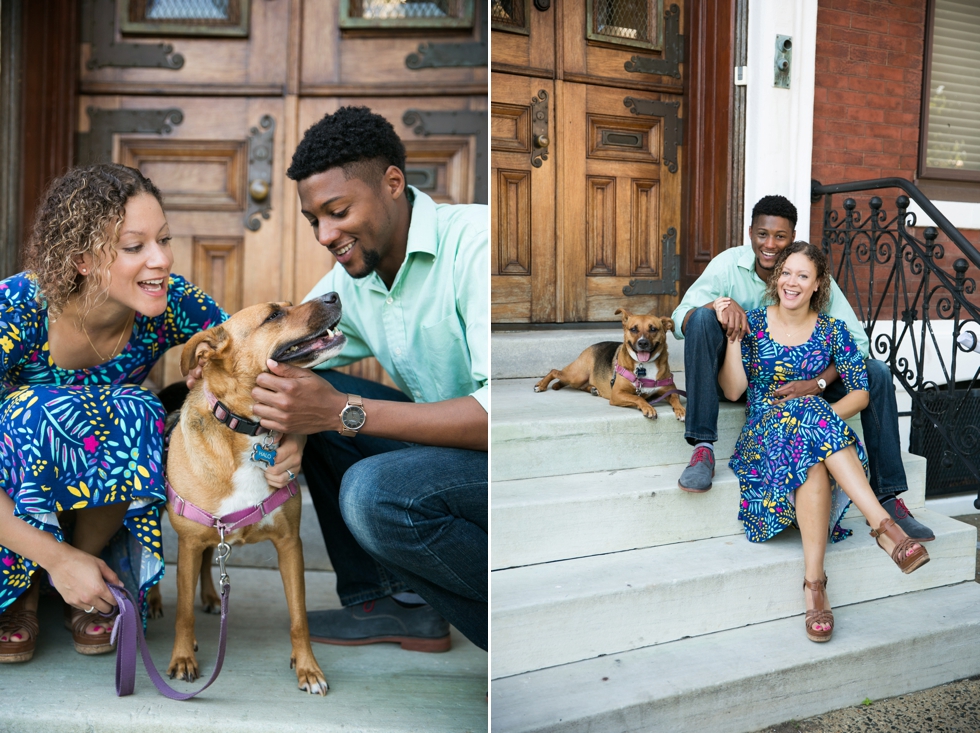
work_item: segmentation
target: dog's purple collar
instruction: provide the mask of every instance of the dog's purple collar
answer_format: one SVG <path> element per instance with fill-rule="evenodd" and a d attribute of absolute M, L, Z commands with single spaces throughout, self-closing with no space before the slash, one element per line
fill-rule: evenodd
<path fill-rule="evenodd" d="M 252 436 L 261 435 L 272 431 L 262 426 L 259 421 L 250 420 L 233 413 L 210 392 L 207 387 L 203 386 L 204 394 L 208 402 L 210 410 L 217 420 L 234 431 L 240 433 Z"/>
<path fill-rule="evenodd" d="M 294 481 L 279 489 L 259 504 L 242 509 L 220 517 L 216 517 L 179 496 L 167 479 L 165 483 L 168 501 L 176 514 L 208 527 L 222 529 L 227 533 L 258 522 L 299 492 L 298 484 Z"/>

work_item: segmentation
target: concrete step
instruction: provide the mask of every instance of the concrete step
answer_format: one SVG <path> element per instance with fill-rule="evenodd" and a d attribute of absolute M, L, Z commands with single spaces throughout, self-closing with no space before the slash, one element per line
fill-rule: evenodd
<path fill-rule="evenodd" d="M 667 465 L 689 461 L 691 449 L 684 439 L 684 424 L 676 419 L 670 406 L 665 402 L 657 403 L 658 418 L 650 421 L 635 409 L 611 406 L 608 401 L 578 390 L 565 389 L 534 394 L 532 379 L 508 379 L 492 382 L 493 418 L 491 426 L 491 463 L 494 482 L 519 479 Z M 719 410 L 718 427 L 719 439 L 714 447 L 719 465 L 729 459 L 745 421 L 745 405 L 737 403 L 722 403 Z M 860 417 L 856 415 L 847 422 L 861 435 Z M 683 390 L 683 374 L 674 374 L 678 385 Z"/>
<path fill-rule="evenodd" d="M 672 733 L 707 731 L 714 733 L 746 733 L 793 719 L 800 719 L 860 703 L 866 698 L 879 700 L 980 674 L 980 586 L 972 582 L 846 606 L 835 604 L 835 633 L 830 643 L 814 644 L 806 639 L 801 613 L 785 618 L 496 680 L 492 683 L 492 730 L 496 733 L 567 733 L 601 731 Z M 832 575 L 831 600 L 837 598 Z"/>
<path fill-rule="evenodd" d="M 491 379 L 533 378 L 539 380 L 552 369 L 564 367 L 573 361 L 587 346 L 604 341 L 623 341 L 623 330 L 619 327 L 601 327 L 597 328 L 573 328 L 509 331 L 494 331 L 491 335 L 492 362 Z M 670 368 L 675 372 L 683 372 L 683 342 L 668 334 L 668 352 Z"/>
<path fill-rule="evenodd" d="M 743 534 L 742 524 L 737 519 L 739 492 L 737 479 L 725 463 L 719 461 L 711 490 L 702 494 L 687 493 L 678 487 L 677 480 L 686 462 L 640 468 L 506 481 L 494 481 L 492 513 L 493 537 L 491 548 L 493 569 L 533 564 L 701 539 Z M 902 495 L 906 505 L 916 513 L 925 503 L 925 459 L 906 453 L 904 459 L 910 490 Z M 861 513 L 852 505 L 847 516 L 857 516 Z"/>
<path fill-rule="evenodd" d="M 212 686 L 190 702 L 171 701 L 158 693 L 138 661 L 135 695 L 117 699 L 114 688 L 115 655 L 84 657 L 73 650 L 70 632 L 63 627 L 61 600 L 41 598 L 40 630 L 35 657 L 25 664 L 4 665 L 0 673 L 0 731 L 7 733 L 74 733 L 78 731 L 164 733 L 267 733 L 348 732 L 487 731 L 487 654 L 452 629 L 452 650 L 443 654 L 407 653 L 394 644 L 348 647 L 314 644 L 314 652 L 331 688 L 325 699 L 298 691 L 295 673 L 290 668 L 289 620 L 279 572 L 266 569 L 231 568 L 227 652 L 221 674 Z M 176 568 L 170 566 L 163 581 L 164 618 L 150 621 L 146 639 L 157 669 L 165 674 L 174 638 Z M 219 617 L 196 612 L 198 659 L 205 681 L 210 675 L 216 655 Z M 333 573 L 306 572 L 307 607 L 311 609 L 339 608 Z M 177 690 L 195 690 L 202 685 L 166 680 Z"/>
<path fill-rule="evenodd" d="M 720 537 L 492 572 L 493 601 L 491 614 L 493 633 L 492 677 L 496 678 L 742 626 L 798 614 L 802 606 L 803 555 L 798 532 L 790 528 L 766 543 L 753 544 L 738 536 Z M 869 535 L 863 517 L 845 519 L 843 525 L 855 531 L 852 537 L 828 548 L 826 558 L 830 600 L 838 606 L 974 579 L 977 528 L 921 509 L 918 516 L 936 532 L 936 540 L 927 544 L 932 561 L 910 575 L 903 575 Z"/>

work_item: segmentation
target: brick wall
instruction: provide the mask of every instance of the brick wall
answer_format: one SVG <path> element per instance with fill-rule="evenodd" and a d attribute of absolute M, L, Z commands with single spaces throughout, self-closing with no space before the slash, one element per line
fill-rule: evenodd
<path fill-rule="evenodd" d="M 818 0 L 812 177 L 824 184 L 897 176 L 915 181 L 918 158 L 923 77 L 926 12 L 926 0 Z M 811 241 L 821 242 L 823 202 L 811 207 Z M 902 191 L 896 189 L 879 192 L 889 219 L 896 214 L 895 199 Z M 952 263 L 960 254 L 952 244 L 945 249 L 944 268 L 952 273 Z M 864 217 L 868 215 L 867 196 L 854 196 Z M 971 242 L 980 247 L 980 231 L 962 231 Z M 834 197 L 834 206 L 842 213 L 843 196 Z M 941 233 L 938 242 L 949 242 Z M 978 277 L 973 267 L 968 274 Z"/>

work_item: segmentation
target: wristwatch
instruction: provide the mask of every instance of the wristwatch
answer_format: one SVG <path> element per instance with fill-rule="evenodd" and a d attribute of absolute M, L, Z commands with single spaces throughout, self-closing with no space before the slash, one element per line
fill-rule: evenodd
<path fill-rule="evenodd" d="M 816 382 L 821 391 L 825 391 L 827 387 L 827 383 L 825 379 L 821 378 L 817 378 Z"/>
<path fill-rule="evenodd" d="M 362 405 L 362 399 L 359 395 L 348 394 L 347 404 L 340 414 L 342 426 L 340 434 L 344 436 L 351 437 L 356 435 L 358 430 L 362 428 L 366 420 L 366 414 Z"/>

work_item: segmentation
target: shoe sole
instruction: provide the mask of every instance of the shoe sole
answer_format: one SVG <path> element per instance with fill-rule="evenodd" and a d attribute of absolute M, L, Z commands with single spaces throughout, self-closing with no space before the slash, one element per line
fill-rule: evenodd
<path fill-rule="evenodd" d="M 692 493 L 703 493 L 708 491 L 712 488 L 712 484 L 709 483 L 708 487 L 702 488 L 695 488 L 687 487 L 682 484 L 678 480 L 678 487 L 683 490 Z M 714 469 L 712 471 L 712 479 L 715 475 Z"/>
<path fill-rule="evenodd" d="M 336 639 L 310 635 L 310 640 L 314 642 L 345 646 L 356 646 L 380 643 L 398 643 L 403 650 L 433 653 L 439 653 L 449 651 L 451 647 L 451 639 L 449 635 L 438 638 L 423 638 L 396 636 L 372 637 L 361 639 Z"/>
<path fill-rule="evenodd" d="M 13 663 L 19 663 L 29 661 L 33 656 L 35 651 L 33 648 L 27 651 L 14 654 L 0 655 L 0 664 Z"/>
<path fill-rule="evenodd" d="M 827 642 L 831 640 L 831 635 L 823 636 L 819 637 L 812 635 L 808 631 L 807 637 L 810 641 L 818 643 L 822 643 Z"/>
<path fill-rule="evenodd" d="M 75 651 L 80 654 L 88 656 L 105 654 L 114 651 L 115 647 L 113 644 L 85 645 L 78 642 L 74 642 Z"/>

